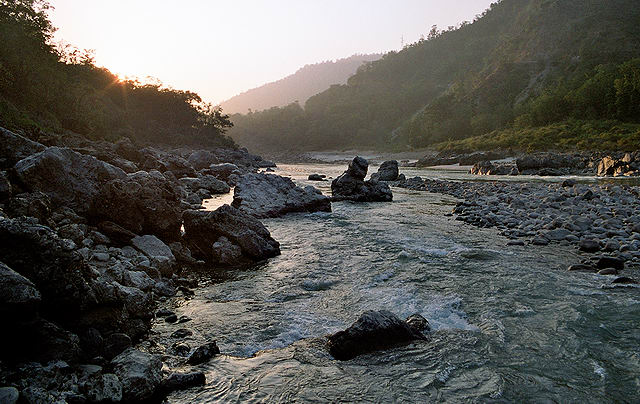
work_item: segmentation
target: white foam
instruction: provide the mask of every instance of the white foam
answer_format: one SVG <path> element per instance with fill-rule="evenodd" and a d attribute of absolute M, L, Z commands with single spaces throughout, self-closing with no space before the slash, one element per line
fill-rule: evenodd
<path fill-rule="evenodd" d="M 593 361 L 594 373 L 604 379 L 606 378 L 607 374 L 606 370 L 595 361 Z"/>

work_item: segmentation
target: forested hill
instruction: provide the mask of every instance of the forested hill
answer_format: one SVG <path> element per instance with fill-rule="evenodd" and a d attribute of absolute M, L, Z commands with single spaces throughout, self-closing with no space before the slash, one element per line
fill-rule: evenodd
<path fill-rule="evenodd" d="M 321 92 L 336 84 L 345 84 L 348 78 L 354 74 L 363 63 L 380 59 L 382 54 L 372 54 L 364 55 L 356 54 L 351 57 L 304 66 L 295 73 L 282 79 L 242 93 L 220 104 L 222 108 L 229 113 L 246 113 L 250 111 L 258 111 L 273 107 L 281 107 L 297 101 L 303 104 L 312 96 Z"/>
<path fill-rule="evenodd" d="M 231 135 L 239 142 L 253 148 L 304 149 L 331 149 L 353 147 L 423 147 L 444 142 L 461 147 L 481 147 L 485 145 L 534 149 L 547 148 L 634 148 L 640 146 L 640 10 L 637 0 L 504 0 L 494 4 L 474 21 L 444 30 L 433 29 L 425 39 L 408 46 L 403 51 L 387 53 L 381 60 L 364 65 L 345 85 L 334 86 L 308 100 L 303 108 L 296 104 L 252 114 L 231 116 L 236 126 Z"/>
<path fill-rule="evenodd" d="M 91 53 L 69 47 L 58 47 L 51 41 L 54 29 L 48 17 L 49 3 L 45 0 L 0 0 L 0 126 L 16 131 L 35 139 L 48 133 L 61 133 L 71 131 L 89 138 L 114 140 L 124 136 L 140 143 L 211 146 L 235 146 L 231 140 L 222 134 L 231 124 L 220 108 L 206 103 L 194 92 L 171 89 L 156 83 L 142 83 L 132 80 L 121 80 L 106 69 L 95 66 Z"/>

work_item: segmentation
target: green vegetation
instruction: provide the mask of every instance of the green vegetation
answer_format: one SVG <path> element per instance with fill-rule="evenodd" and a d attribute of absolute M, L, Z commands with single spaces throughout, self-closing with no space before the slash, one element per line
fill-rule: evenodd
<path fill-rule="evenodd" d="M 58 49 L 50 42 L 54 30 L 47 16 L 48 2 L 43 0 L 0 0 L 0 102 L 0 125 L 20 131 L 35 138 L 43 131 L 60 132 L 70 130 L 94 139 L 115 139 L 125 136 L 140 142 L 182 145 L 186 144 L 206 146 L 233 145 L 232 141 L 223 134 L 232 124 L 220 108 L 204 103 L 196 93 L 166 88 L 159 84 L 145 84 L 135 81 L 121 81 L 106 69 L 96 67 L 90 53 L 71 48 Z"/>
<path fill-rule="evenodd" d="M 445 144 L 471 148 L 512 147 L 531 149 L 562 148 L 637 148 L 637 126 L 640 122 L 640 10 L 636 0 L 501 0 L 472 22 L 441 31 L 434 27 L 427 37 L 398 52 L 390 52 L 380 60 L 366 64 L 344 85 L 335 86 L 309 99 L 303 108 L 289 106 L 247 115 L 233 115 L 232 120 L 237 126 L 229 133 L 238 141 L 256 149 L 267 148 L 274 144 L 281 149 L 338 149 L 354 147 L 396 148 L 401 147 L 419 148 Z M 295 120 L 290 118 L 295 108 Z"/>

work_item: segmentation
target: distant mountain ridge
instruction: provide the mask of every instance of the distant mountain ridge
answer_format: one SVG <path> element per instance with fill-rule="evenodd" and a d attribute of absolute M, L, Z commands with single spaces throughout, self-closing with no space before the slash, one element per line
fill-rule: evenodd
<path fill-rule="evenodd" d="M 220 104 L 226 113 L 246 113 L 250 110 L 259 111 L 274 107 L 282 107 L 297 101 L 303 105 L 311 97 L 326 90 L 332 85 L 346 83 L 348 78 L 356 73 L 357 69 L 365 63 L 375 61 L 381 58 L 382 54 L 357 54 L 347 58 L 307 65 L 301 68 L 297 72 L 282 79 L 244 92 Z"/>

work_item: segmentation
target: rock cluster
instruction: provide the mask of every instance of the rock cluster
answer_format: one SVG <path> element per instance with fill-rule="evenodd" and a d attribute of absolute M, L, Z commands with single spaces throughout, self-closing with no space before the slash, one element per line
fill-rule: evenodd
<path fill-rule="evenodd" d="M 339 201 L 348 200 L 358 202 L 390 202 L 393 198 L 392 192 L 389 186 L 384 182 L 374 180 L 364 181 L 366 176 L 369 164 L 367 160 L 361 157 L 355 157 L 349 165 L 347 171 L 337 178 L 332 181 L 331 188 L 333 201 Z"/>
<path fill-rule="evenodd" d="M 399 175 L 399 171 L 398 162 L 395 160 L 389 160 L 391 161 L 386 161 L 381 164 L 377 172 L 371 175 L 371 180 L 382 181 L 396 181 Z"/>
<path fill-rule="evenodd" d="M 232 206 L 244 212 L 259 218 L 278 217 L 288 213 L 299 212 L 331 212 L 331 201 L 317 189 L 311 186 L 301 187 L 297 186 L 291 179 L 272 174 L 256 173 L 249 173 L 240 177 L 234 190 L 234 197 Z"/>
<path fill-rule="evenodd" d="M 279 254 L 279 245 L 256 218 L 227 205 L 214 212 L 200 212 L 202 199 L 212 194 L 229 192 L 231 185 L 245 174 L 273 164 L 242 150 L 223 149 L 196 151 L 185 149 L 167 151 L 149 147 L 141 148 L 124 139 L 115 143 L 90 141 L 78 136 L 52 137 L 49 148 L 0 127 L 0 312 L 5 330 L 0 347 L 0 393 L 27 402 L 137 402 L 157 398 L 157 394 L 204 383 L 204 375 L 197 373 L 176 374 L 166 379 L 161 371 L 162 361 L 154 355 L 131 348 L 146 336 L 154 319 L 157 298 L 193 294 L 179 273 L 190 266 L 204 263 L 192 257 L 191 246 L 197 256 L 210 264 L 236 265 L 258 261 Z M 203 357 L 215 351 L 210 347 L 199 352 Z M 189 320 L 175 318 L 177 323 Z"/>

